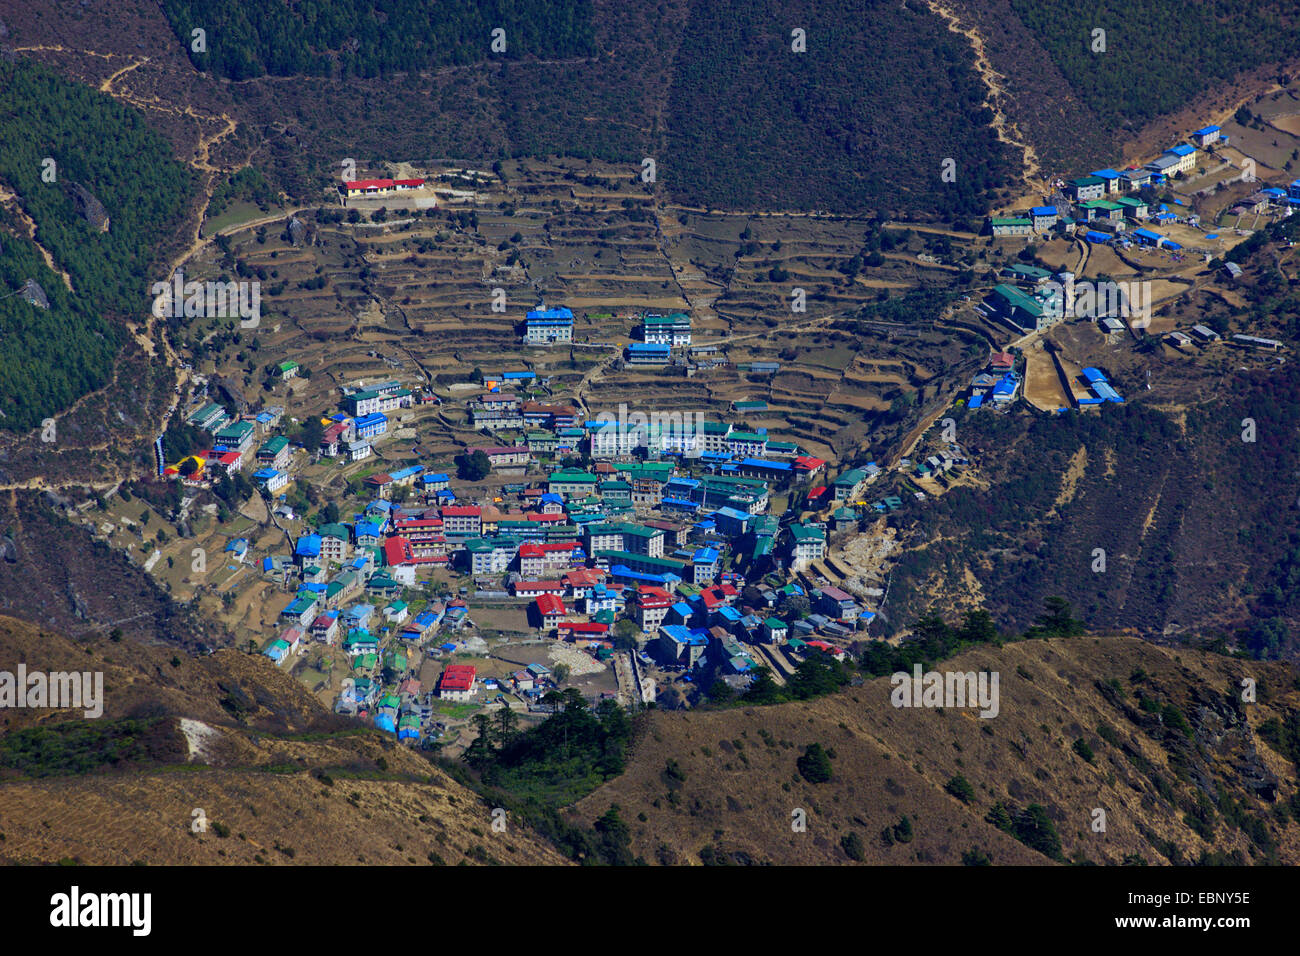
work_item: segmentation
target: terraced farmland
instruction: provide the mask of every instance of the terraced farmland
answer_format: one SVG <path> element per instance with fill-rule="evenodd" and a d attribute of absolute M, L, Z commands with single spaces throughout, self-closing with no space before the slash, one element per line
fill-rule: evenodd
<path fill-rule="evenodd" d="M 878 222 L 813 216 L 746 216 L 663 205 L 630 168 L 578 161 L 498 164 L 490 174 L 433 163 L 411 163 L 372 173 L 416 170 L 440 196 L 438 209 L 408 200 L 343 207 L 327 192 L 318 208 L 298 212 L 301 229 L 280 221 L 231 230 L 208 255 L 187 265 L 187 277 L 256 276 L 263 284 L 262 325 L 234 339 L 230 322 L 197 320 L 182 331 L 204 372 L 218 372 L 252 395 L 262 386 L 298 416 L 333 406 L 340 386 L 389 378 L 433 386 L 447 404 L 410 413 L 423 453 L 448 455 L 485 437 L 470 428 L 461 393 L 448 386 L 469 381 L 472 371 L 528 365 L 539 375 L 538 398 L 575 402 L 589 414 L 623 404 L 649 412 L 681 410 L 724 418 L 732 401 L 762 399 L 770 407 L 748 423 L 833 460 L 870 451 L 872 423 L 899 403 L 910 404 L 963 359 L 970 347 L 966 334 L 934 329 L 930 319 L 865 327 L 854 322 L 863 309 L 889 295 L 951 282 L 951 276 L 916 256 L 934 240 L 905 234 L 869 267 L 863 251 Z M 634 340 L 637 317 L 643 310 L 688 311 L 693 317 L 694 346 L 717 349 L 665 367 L 623 367 L 622 347 Z M 521 347 L 518 328 L 525 311 L 541 299 L 575 311 L 573 345 Z M 286 388 L 267 377 L 267 368 L 290 357 L 313 373 Z M 779 363 L 776 373 L 748 371 L 753 362 Z"/>

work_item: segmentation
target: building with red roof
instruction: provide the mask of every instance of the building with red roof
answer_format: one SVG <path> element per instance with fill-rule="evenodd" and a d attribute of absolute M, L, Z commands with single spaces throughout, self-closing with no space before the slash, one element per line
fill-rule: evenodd
<path fill-rule="evenodd" d="M 479 506 L 444 506 L 440 512 L 443 523 L 443 531 L 445 535 L 467 536 L 478 537 L 482 532 L 482 512 Z"/>
<path fill-rule="evenodd" d="M 346 180 L 341 184 L 341 190 L 348 199 L 355 196 L 372 195 L 387 195 L 395 192 L 408 191 L 422 188 L 427 180 L 421 179 L 382 179 Z"/>
<path fill-rule="evenodd" d="M 415 553 L 411 543 L 408 539 L 400 536 L 389 536 L 382 545 L 385 559 L 385 565 L 389 567 L 412 566 L 417 563 Z"/>
<path fill-rule="evenodd" d="M 520 573 L 526 577 L 534 578 L 580 566 L 585 563 L 586 553 L 577 541 L 564 541 L 541 544 L 532 542 L 521 544 L 518 554 Z"/>
<path fill-rule="evenodd" d="M 476 668 L 472 665 L 458 664 L 450 664 L 443 671 L 439 679 L 438 694 L 439 698 L 460 701 L 464 701 L 472 699 L 475 693 Z"/>
<path fill-rule="evenodd" d="M 566 516 L 558 512 L 527 512 L 524 519 L 542 524 L 546 524 L 563 525 L 567 519 Z"/>
<path fill-rule="evenodd" d="M 540 595 L 550 594 L 561 598 L 567 589 L 563 582 L 558 580 L 537 580 L 535 581 L 520 581 L 513 584 L 514 593 L 518 596 L 536 597 Z"/>
<path fill-rule="evenodd" d="M 596 569 L 581 568 L 570 571 L 563 576 L 563 581 L 569 589 L 570 596 L 577 598 L 585 597 L 594 588 L 606 579 L 606 572 Z"/>
<path fill-rule="evenodd" d="M 559 639 L 602 639 L 607 635 L 610 629 L 610 625 L 602 622 L 574 622 L 564 621 L 557 625 Z"/>
<path fill-rule="evenodd" d="M 635 613 L 636 619 L 643 633 L 653 633 L 659 628 L 668 614 L 675 599 L 665 589 L 655 586 L 642 586 L 637 589 L 635 601 Z"/>
<path fill-rule="evenodd" d="M 535 600 L 536 615 L 541 630 L 551 630 L 557 628 L 566 612 L 563 600 L 559 596 L 552 594 L 541 594 Z"/>

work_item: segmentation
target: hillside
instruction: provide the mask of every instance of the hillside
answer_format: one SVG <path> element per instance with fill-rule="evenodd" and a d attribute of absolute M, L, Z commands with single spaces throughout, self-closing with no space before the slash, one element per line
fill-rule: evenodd
<path fill-rule="evenodd" d="M 969 45 L 929 11 L 876 0 L 864 10 L 838 0 L 816 0 L 799 8 L 681 0 L 645 7 L 608 2 L 543 4 L 516 3 L 440 6 L 438 28 L 424 26 L 429 14 L 416 4 L 314 4 L 309 18 L 282 4 L 228 13 L 221 4 L 172 0 L 157 8 L 135 7 L 144 46 L 123 46 L 120 34 L 86 17 L 53 25 L 18 12 L 7 20 L 13 44 L 58 61 L 62 69 L 98 81 L 104 64 L 74 55 L 78 49 L 137 61 L 120 80 L 125 99 L 144 89 L 166 101 L 185 96 L 197 121 L 212 113 L 233 116 L 248 133 L 224 138 L 222 159 L 241 166 L 253 151 L 298 198 L 338 174 L 338 160 L 348 155 L 362 162 L 444 157 L 484 166 L 508 157 L 572 156 L 639 165 L 646 156 L 657 162 L 656 190 L 688 205 L 739 208 L 756 205 L 781 209 L 968 214 L 979 212 L 988 190 L 1013 175 L 1018 159 L 970 115 L 989 118 Z M 869 61 L 899 64 L 863 83 L 860 68 Z M 939 92 L 953 108 L 934 111 L 922 91 Z M 506 50 L 493 52 L 491 29 L 505 29 Z M 947 157 L 958 162 L 957 180 L 940 178 Z M 206 52 L 193 50 L 192 30 L 205 29 Z M 792 50 L 794 28 L 805 30 L 806 52 Z"/>
<path fill-rule="evenodd" d="M 1076 174 L 1116 163 L 1119 152 L 1136 139 L 1146 140 L 1144 149 L 1163 150 L 1211 117 L 1218 123 L 1235 108 L 1235 100 L 1268 87 L 1280 76 L 1292 75 L 1300 50 L 1293 6 L 1282 2 L 1195 2 L 1179 5 L 1176 21 L 1170 18 L 1170 8 L 1157 0 L 1127 0 L 1082 6 L 1058 0 L 960 0 L 932 6 L 952 8 L 962 24 L 983 39 L 993 68 L 1005 79 L 1003 109 L 1036 149 L 1046 174 Z M 1163 122 L 1175 115 L 1182 121 L 1173 125 Z"/>
<path fill-rule="evenodd" d="M 995 618 L 1023 628 L 1048 594 L 1065 595 L 1093 628 L 1119 629 L 1154 637 L 1183 634 L 1187 640 L 1241 639 L 1254 651 L 1263 620 L 1277 618 L 1283 638 L 1262 649 L 1272 657 L 1295 649 L 1286 632 L 1295 630 L 1296 500 L 1290 482 L 1300 465 L 1300 405 L 1296 401 L 1300 372 L 1292 363 L 1247 371 L 1237 368 L 1238 359 L 1224 354 L 1220 368 L 1182 368 L 1158 355 L 1116 354 L 1110 368 L 1137 394 L 1143 366 L 1151 368 L 1154 385 L 1146 400 L 1107 409 L 1099 415 L 1048 416 L 1023 407 L 1006 417 L 954 412 L 963 443 L 980 456 L 980 484 L 957 488 L 901 521 L 909 548 L 896 570 L 886 611 L 895 628 L 917 618 L 932 601 L 944 605 L 980 594 Z M 1243 441 L 1247 418 L 1256 423 L 1255 441 Z"/>
<path fill-rule="evenodd" d="M 104 716 L 94 721 L 62 712 L 6 711 L 0 745 L 0 858 L 6 863 L 47 863 L 68 858 L 82 863 L 213 864 L 292 863 L 302 864 L 559 863 L 564 859 L 536 836 L 509 823 L 505 836 L 492 832 L 490 807 L 421 756 L 380 735 L 322 710 L 304 688 L 264 659 L 226 650 L 200 659 L 176 654 L 166 648 L 104 638 L 76 643 L 10 618 L 0 618 L 0 656 L 31 671 L 90 669 L 104 672 Z M 209 825 L 205 833 L 190 832 L 193 809 L 202 809 Z"/>
<path fill-rule="evenodd" d="M 0 611 L 75 638 L 93 635 L 105 636 L 115 630 L 129 639 L 195 649 L 200 645 L 227 646 L 231 639 L 222 626 L 200 618 L 195 608 L 177 604 L 139 564 L 152 549 L 137 543 L 129 554 L 92 539 L 86 530 L 70 523 L 67 512 L 75 503 L 56 494 L 28 491 L 0 494 Z"/>
<path fill-rule="evenodd" d="M 653 714 L 622 775 L 577 804 L 587 818 L 615 804 L 631 829 L 633 850 L 649 862 L 816 864 L 851 862 L 843 841 L 865 862 L 955 864 L 984 854 L 996 865 L 1051 862 L 987 820 L 992 817 L 1052 851 L 1051 831 L 1059 836 L 1061 862 L 1166 862 L 1300 860 L 1297 767 L 1267 740 L 1276 734 L 1271 720 L 1296 722 L 1300 688 L 1281 665 L 1252 665 L 1198 652 L 1165 650 L 1136 639 L 1111 637 L 1029 641 L 965 653 L 941 666 L 943 670 L 993 670 L 1001 673 L 998 716 L 983 720 L 971 711 L 893 708 L 889 678 L 877 678 L 822 699 L 774 706 Z M 830 782 L 809 783 L 795 762 L 815 742 L 832 754 Z M 1248 673 L 1263 691 L 1257 704 L 1241 704 L 1236 688 Z M 807 812 L 807 832 L 791 832 L 791 814 L 797 807 Z M 970 784 L 963 803 L 947 789 L 958 775 Z M 1105 810 L 1105 833 L 1092 831 L 1095 807 Z"/>

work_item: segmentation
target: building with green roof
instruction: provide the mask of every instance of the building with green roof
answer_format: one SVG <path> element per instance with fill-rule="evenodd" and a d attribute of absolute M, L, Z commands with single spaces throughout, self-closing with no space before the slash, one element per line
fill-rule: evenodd
<path fill-rule="evenodd" d="M 993 237 L 1004 237 L 1027 236 L 1031 235 L 1033 230 L 1032 220 L 1027 217 L 992 217 L 990 221 L 990 229 Z"/>

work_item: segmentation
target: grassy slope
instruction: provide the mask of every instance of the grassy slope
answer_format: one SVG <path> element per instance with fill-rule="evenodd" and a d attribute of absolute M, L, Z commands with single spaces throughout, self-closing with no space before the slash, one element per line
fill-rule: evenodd
<path fill-rule="evenodd" d="M 1079 854 L 1093 862 L 1117 863 L 1129 853 L 1153 863 L 1167 862 L 1152 840 L 1169 840 L 1187 860 L 1213 850 L 1252 858 L 1246 834 L 1218 819 L 1211 845 L 1181 821 L 1186 808 L 1195 806 L 1198 779 L 1241 800 L 1278 840 L 1280 859 L 1293 863 L 1300 859 L 1300 826 L 1280 824 L 1269 814 L 1272 803 L 1248 795 L 1242 783 L 1256 772 L 1276 780 L 1282 801 L 1296 792 L 1296 769 L 1254 734 L 1260 722 L 1300 703 L 1300 695 L 1282 666 L 1250 667 L 1217 656 L 1165 650 L 1134 639 L 1081 639 L 1027 642 L 969 652 L 944 665 L 945 669 L 998 670 L 1002 678 L 999 716 L 983 721 L 970 712 L 896 709 L 889 704 L 890 682 L 885 677 L 822 699 L 767 708 L 655 713 L 623 776 L 598 790 L 577 806 L 587 818 L 617 803 L 632 829 L 634 851 L 650 861 L 690 863 L 708 846 L 734 860 L 791 864 L 848 863 L 839 841 L 852 831 L 865 843 L 865 863 L 959 863 L 963 852 L 979 847 L 997 864 L 1049 862 L 983 820 L 994 802 L 1045 805 L 1070 859 Z M 1138 687 L 1185 712 L 1196 736 L 1190 742 L 1135 706 Z M 811 785 L 796 772 L 795 760 L 813 741 L 835 750 L 831 782 Z M 1277 694 L 1273 702 L 1238 709 L 1223 702 L 1244 672 L 1257 677 Z M 885 847 L 878 834 L 906 815 L 913 821 L 914 840 Z M 945 783 L 959 773 L 974 786 L 974 802 L 967 807 L 944 791 Z M 1108 701 L 1096 682 L 1116 678 L 1125 691 L 1119 707 Z M 792 809 L 808 810 L 808 832 L 791 833 Z M 1108 814 L 1105 834 L 1091 832 L 1092 811 L 1099 806 Z M 1091 765 L 1071 749 L 1081 736 L 1096 754 Z M 678 785 L 664 772 L 668 759 L 676 759 L 686 779 Z M 1102 722 L 1116 729 L 1119 747 L 1098 737 Z M 1138 667 L 1150 675 L 1139 685 L 1130 679 Z"/>
<path fill-rule="evenodd" d="M 3 861 L 47 863 L 70 857 L 84 863 L 219 864 L 281 863 L 428 863 L 431 851 L 446 862 L 560 863 L 562 858 L 534 835 L 512 827 L 500 838 L 491 831 L 491 808 L 421 757 L 379 734 L 322 711 L 300 685 L 262 658 L 227 651 L 205 658 L 173 657 L 167 648 L 104 640 L 76 643 L 10 618 L 0 618 L 0 648 L 6 661 L 24 661 L 30 671 L 80 668 L 105 672 L 105 715 L 92 726 L 110 736 L 132 715 L 150 722 L 151 760 L 72 775 L 61 773 L 64 762 L 55 755 L 23 775 L 10 766 L 16 735 L 78 718 L 59 712 L 6 711 L 0 746 L 0 830 Z M 180 718 L 201 721 L 208 729 L 202 758 L 191 764 Z M 192 809 L 201 807 L 211 825 L 205 834 L 190 834 Z M 239 701 L 240 721 L 221 700 Z"/>

